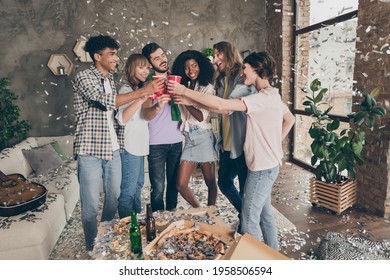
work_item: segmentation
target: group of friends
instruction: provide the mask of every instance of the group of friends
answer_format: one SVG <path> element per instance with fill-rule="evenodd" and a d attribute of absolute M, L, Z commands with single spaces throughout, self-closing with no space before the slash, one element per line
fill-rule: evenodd
<path fill-rule="evenodd" d="M 130 54 L 124 67 L 123 84 L 117 92 L 113 74 L 117 67 L 119 43 L 111 37 L 100 35 L 89 38 L 84 48 L 93 59 L 93 66 L 78 73 L 73 80 L 74 104 L 76 123 L 74 154 L 77 159 L 78 178 L 80 185 L 81 212 L 86 248 L 90 252 L 93 248 L 98 226 L 97 218 L 101 185 L 103 186 L 104 198 L 101 221 L 113 220 L 118 210 L 119 218 L 129 216 L 132 211 L 141 212 L 141 190 L 144 184 L 144 159 L 147 155 L 150 184 L 150 201 L 153 211 L 177 209 L 178 193 L 193 207 L 201 207 L 200 203 L 188 186 L 192 174 L 199 165 L 208 189 L 207 205 L 216 205 L 218 188 L 236 209 L 239 217 L 238 231 L 243 234 L 248 233 L 260 240 L 262 235 L 265 243 L 278 251 L 278 236 L 271 204 L 272 187 L 278 175 L 283 156 L 282 143 L 296 120 L 281 99 L 278 89 L 269 84 L 274 75 L 276 64 L 269 52 L 253 52 L 243 59 L 233 44 L 224 40 L 213 45 L 214 54 L 213 61 L 197 50 L 187 50 L 178 55 L 169 70 L 169 62 L 164 49 L 154 42 L 143 46 L 142 53 Z M 214 135 L 211 123 L 211 112 L 218 113 L 219 135 Z M 166 80 L 168 75 L 181 76 L 181 82 Z M 165 93 L 158 96 L 154 93 L 166 88 Z M 233 182 L 238 175 L 239 189 Z M 161 76 L 163 79 L 151 79 L 151 76 Z"/>

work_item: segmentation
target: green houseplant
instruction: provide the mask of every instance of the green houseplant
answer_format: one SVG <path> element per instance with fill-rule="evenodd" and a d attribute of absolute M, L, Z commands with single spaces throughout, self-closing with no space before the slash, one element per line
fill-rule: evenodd
<path fill-rule="evenodd" d="M 351 127 L 337 132 L 340 126 L 340 119 L 331 119 L 328 115 L 332 108 L 330 107 L 322 111 L 319 106 L 325 104 L 322 100 L 328 90 L 327 88 L 322 88 L 320 80 L 316 79 L 310 83 L 310 93 L 306 95 L 306 100 L 302 103 L 305 107 L 305 111 L 312 114 L 313 121 L 309 131 L 310 136 L 313 140 L 311 146 L 311 150 L 313 154 L 311 161 L 312 166 L 315 166 L 315 175 L 317 180 L 321 180 L 330 183 L 343 181 L 341 174 L 344 170 L 348 170 L 348 175 L 351 179 L 355 179 L 356 171 L 355 166 L 363 164 L 361 153 L 365 143 L 365 129 L 373 130 L 375 125 L 375 120 L 385 115 L 387 111 L 375 101 L 380 92 L 379 88 L 375 88 L 370 94 L 363 93 L 363 98 L 358 106 L 358 110 L 348 115 L 350 121 Z"/>
<path fill-rule="evenodd" d="M 213 48 L 208 48 L 210 47 L 203 49 L 202 53 L 211 60 L 212 60 L 213 56 L 214 56 L 214 52 Z"/>
<path fill-rule="evenodd" d="M 321 206 L 339 214 L 349 207 L 353 206 L 357 200 L 357 185 L 355 179 L 357 165 L 364 164 L 361 155 L 365 142 L 366 133 L 365 129 L 374 129 L 376 119 L 382 117 L 386 114 L 386 110 L 377 103 L 376 99 L 380 93 L 379 88 L 374 89 L 370 94 L 363 93 L 361 102 L 357 105 L 357 110 L 347 116 L 350 122 L 350 128 L 340 130 L 340 120 L 337 118 L 330 118 L 327 114 L 331 111 L 332 107 L 327 107 L 323 99 L 328 89 L 322 88 L 320 80 L 316 79 L 310 84 L 310 89 L 303 89 L 307 94 L 304 103 L 305 111 L 310 113 L 313 121 L 309 130 L 309 134 L 313 141 L 311 145 L 312 156 L 311 159 L 311 165 L 316 169 L 314 170 L 315 178 L 310 178 L 310 200 L 313 206 Z M 342 175 L 343 170 L 348 172 L 348 178 Z"/>
<path fill-rule="evenodd" d="M 18 96 L 16 95 L 9 89 L 10 81 L 8 78 L 0 78 L 0 150 L 10 146 L 26 138 L 31 127 L 27 120 L 19 120 L 20 114 L 20 110 L 18 106 L 13 103 L 17 100 Z"/>

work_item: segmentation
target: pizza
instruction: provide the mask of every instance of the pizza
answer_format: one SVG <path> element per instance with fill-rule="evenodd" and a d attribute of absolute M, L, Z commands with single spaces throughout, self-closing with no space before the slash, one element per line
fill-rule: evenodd
<path fill-rule="evenodd" d="M 164 260 L 213 260 L 220 259 L 224 252 L 225 248 L 221 240 L 209 232 L 199 230 L 192 228 L 181 230 L 174 232 L 170 232 L 161 237 L 157 243 L 157 259 Z"/>
<path fill-rule="evenodd" d="M 116 222 L 113 226 L 114 229 L 118 234 L 127 233 L 129 232 L 130 222 L 130 217 L 125 217 Z"/>

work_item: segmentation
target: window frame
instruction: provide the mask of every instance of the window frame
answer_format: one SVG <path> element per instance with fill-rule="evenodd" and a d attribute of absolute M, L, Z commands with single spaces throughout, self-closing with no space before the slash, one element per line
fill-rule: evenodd
<path fill-rule="evenodd" d="M 296 58 L 297 48 L 296 44 L 298 40 L 298 36 L 307 33 L 329 26 L 346 21 L 357 18 L 358 13 L 358 9 L 344 14 L 339 16 L 334 17 L 324 21 L 311 25 L 298 29 L 298 12 L 297 1 L 294 1 L 295 29 L 293 29 L 292 44 L 292 49 L 293 49 L 291 61 L 292 64 L 295 68 L 296 62 Z M 296 109 L 296 96 L 297 94 L 296 89 L 298 74 L 292 68 L 292 89 L 293 93 L 292 104 L 292 112 L 297 118 L 297 115 L 311 116 L 311 114 L 301 109 Z M 293 145 L 292 150 L 290 158 L 291 162 L 311 172 L 314 172 L 315 168 L 309 164 L 295 157 L 295 145 L 297 144 L 295 141 L 295 129 L 293 129 L 292 138 Z M 349 123 L 349 120 L 347 116 L 338 115 L 334 114 L 327 115 L 332 119 L 338 119 L 344 123 Z"/>

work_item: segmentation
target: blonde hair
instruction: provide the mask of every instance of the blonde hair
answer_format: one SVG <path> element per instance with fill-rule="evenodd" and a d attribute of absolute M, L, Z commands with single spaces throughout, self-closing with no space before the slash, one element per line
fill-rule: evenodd
<path fill-rule="evenodd" d="M 135 70 L 137 66 L 150 66 L 150 64 L 148 60 L 144 55 L 140 54 L 136 53 L 138 54 L 131 54 L 128 58 L 126 62 L 125 69 L 123 77 L 132 87 L 135 87 L 137 84 L 135 80 Z"/>

